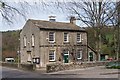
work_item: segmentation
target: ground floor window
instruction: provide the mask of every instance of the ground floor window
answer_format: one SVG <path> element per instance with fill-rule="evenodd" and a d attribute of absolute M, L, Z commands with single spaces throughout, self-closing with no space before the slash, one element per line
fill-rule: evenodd
<path fill-rule="evenodd" d="M 49 53 L 49 61 L 55 61 L 55 50 L 50 50 Z"/>
<path fill-rule="evenodd" d="M 32 61 L 31 53 L 29 51 L 28 54 L 28 58 L 27 62 L 31 63 Z"/>
<path fill-rule="evenodd" d="M 77 53 L 77 59 L 82 59 L 82 50 L 78 50 Z"/>

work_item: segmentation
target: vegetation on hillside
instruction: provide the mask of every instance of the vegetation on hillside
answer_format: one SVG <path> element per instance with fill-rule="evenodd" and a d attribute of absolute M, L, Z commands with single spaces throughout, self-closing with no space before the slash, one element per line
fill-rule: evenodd
<path fill-rule="evenodd" d="M 2 58 L 4 61 L 5 57 L 15 57 L 16 59 L 17 55 L 17 51 L 19 46 L 19 32 L 21 31 L 18 30 L 16 31 L 10 31 L 2 32 Z"/>
<path fill-rule="evenodd" d="M 109 54 L 110 57 L 115 58 L 116 58 L 117 54 L 116 56 L 117 43 L 118 44 L 117 38 L 116 34 L 117 36 L 117 32 L 115 28 L 113 27 L 105 27 L 107 28 L 103 28 L 100 30 L 101 36 L 101 41 L 99 42 L 101 42 L 100 47 L 101 45 L 100 49 L 100 53 L 103 54 Z M 86 29 L 88 33 L 88 43 L 94 50 L 98 50 L 96 48 L 97 46 L 95 45 L 100 43 L 94 43 L 99 39 L 96 39 L 94 36 L 94 29 L 89 27 L 90 28 L 86 28 Z"/>

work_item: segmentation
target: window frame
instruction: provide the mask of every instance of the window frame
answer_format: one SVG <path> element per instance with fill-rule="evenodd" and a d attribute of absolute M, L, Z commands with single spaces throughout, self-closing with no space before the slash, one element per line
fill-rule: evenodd
<path fill-rule="evenodd" d="M 63 40 L 64 42 L 69 42 L 69 33 L 68 32 L 64 32 L 63 35 Z M 68 40 L 65 41 L 65 34 L 67 34 L 66 39 Z"/>
<path fill-rule="evenodd" d="M 49 42 L 54 43 L 55 41 L 55 32 L 49 32 L 48 34 L 48 38 L 49 40 L 48 39 Z M 53 41 L 50 41 L 50 33 L 53 33 Z"/>
<path fill-rule="evenodd" d="M 77 59 L 80 60 L 82 59 L 83 55 L 83 51 L 81 50 L 77 50 Z M 79 53 L 80 56 L 78 56 Z"/>
<path fill-rule="evenodd" d="M 82 34 L 81 33 L 77 33 L 77 38 L 77 42 L 82 42 Z M 78 36 L 79 34 L 79 37 Z M 78 39 L 79 38 L 79 41 Z"/>
<path fill-rule="evenodd" d="M 31 39 L 31 46 L 34 47 L 35 45 L 35 38 L 34 34 L 32 34 Z"/>
<path fill-rule="evenodd" d="M 55 59 L 56 53 L 56 51 L 54 50 L 49 50 L 49 56 L 49 62 L 54 62 L 56 58 Z M 51 60 L 50 59 L 50 54 L 51 54 L 53 53 L 50 53 L 52 51 L 54 51 L 52 57 L 54 58 Z"/>
<path fill-rule="evenodd" d="M 23 38 L 23 44 L 25 48 L 27 45 L 27 38 L 25 34 Z"/>

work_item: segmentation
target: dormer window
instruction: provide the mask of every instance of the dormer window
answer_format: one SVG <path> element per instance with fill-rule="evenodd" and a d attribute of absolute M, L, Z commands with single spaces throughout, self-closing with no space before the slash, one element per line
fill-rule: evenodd
<path fill-rule="evenodd" d="M 34 34 L 32 34 L 31 41 L 32 47 L 36 46 L 35 45 L 35 38 Z"/>
<path fill-rule="evenodd" d="M 55 42 L 55 32 L 49 32 L 49 42 Z"/>
<path fill-rule="evenodd" d="M 68 33 L 64 33 L 64 42 L 69 42 L 69 34 Z"/>
<path fill-rule="evenodd" d="M 77 42 L 81 42 L 81 34 L 79 33 L 77 33 Z"/>

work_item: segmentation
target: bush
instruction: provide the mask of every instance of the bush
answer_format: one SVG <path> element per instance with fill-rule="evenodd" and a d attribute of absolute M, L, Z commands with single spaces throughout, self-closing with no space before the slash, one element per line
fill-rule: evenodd
<path fill-rule="evenodd" d="M 120 69 L 120 62 L 108 62 L 110 63 L 106 64 L 106 68 L 113 69 Z"/>

